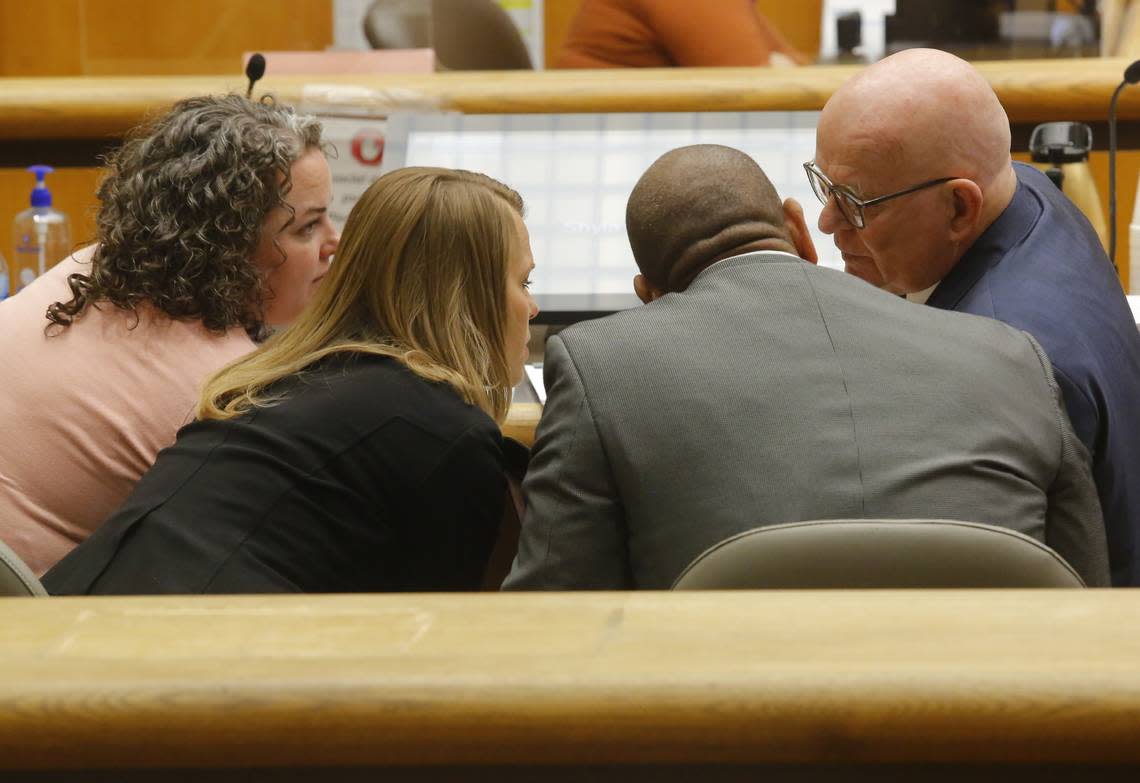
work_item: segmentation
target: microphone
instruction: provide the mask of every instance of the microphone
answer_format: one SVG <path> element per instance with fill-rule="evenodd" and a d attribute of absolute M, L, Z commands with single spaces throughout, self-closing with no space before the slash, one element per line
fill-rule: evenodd
<path fill-rule="evenodd" d="M 264 56 L 259 53 L 253 53 L 248 61 L 245 70 L 245 74 L 249 81 L 249 85 L 247 91 L 247 98 L 251 98 L 253 88 L 255 83 L 264 76 L 266 68 L 266 61 Z M 1140 80 L 1140 70 L 1138 70 L 1137 80 Z M 1133 65 L 1140 65 L 1140 61 Z"/>
<path fill-rule="evenodd" d="M 1140 82 L 1140 59 L 1130 64 L 1126 69 L 1124 73 L 1124 80 L 1129 84 L 1135 84 Z"/>
<path fill-rule="evenodd" d="M 1109 256 L 1115 268 L 1116 262 L 1117 225 L 1116 218 L 1117 211 L 1116 194 L 1117 108 L 1118 98 L 1125 87 L 1140 83 L 1140 59 L 1129 64 L 1124 72 L 1122 81 L 1116 88 L 1111 98 L 1108 118 L 1109 132 L 1109 237 Z"/>

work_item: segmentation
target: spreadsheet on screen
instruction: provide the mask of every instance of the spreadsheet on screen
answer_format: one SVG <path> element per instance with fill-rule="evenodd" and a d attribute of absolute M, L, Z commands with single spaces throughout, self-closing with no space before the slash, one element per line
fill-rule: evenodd
<path fill-rule="evenodd" d="M 626 237 L 624 219 L 627 198 L 638 178 L 655 159 L 670 149 L 691 144 L 721 144 L 745 151 L 763 168 L 781 195 L 799 200 L 815 236 L 821 264 L 842 269 L 842 262 L 830 239 L 814 230 L 820 207 L 807 182 L 802 165 L 813 157 L 818 112 L 775 112 L 709 113 L 636 113 L 528 115 L 397 114 L 390 116 L 385 150 L 384 171 L 407 165 L 434 165 L 479 171 L 507 183 L 523 196 L 536 264 L 532 289 L 544 310 L 606 311 L 636 305 L 631 281 L 636 269 Z"/>

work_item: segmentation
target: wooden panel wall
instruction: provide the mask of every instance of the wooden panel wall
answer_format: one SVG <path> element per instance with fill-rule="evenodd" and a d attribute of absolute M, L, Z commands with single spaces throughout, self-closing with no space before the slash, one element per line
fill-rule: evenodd
<path fill-rule="evenodd" d="M 141 0 L 0 0 L 0 76 L 74 76 L 239 74 L 242 53 L 252 50 L 323 50 L 333 43 L 333 0 L 177 0 L 173 2 Z M 102 170 L 92 167 L 59 169 L 49 180 L 57 208 L 71 216 L 73 240 L 83 242 L 94 236 L 94 193 Z M 20 168 L 0 168 L 0 250 L 9 260 L 13 251 L 9 223 L 16 212 L 26 208 L 32 177 Z M 28 164 L 51 161 L 27 160 Z"/>
<path fill-rule="evenodd" d="M 812 59 L 817 57 L 820 49 L 822 6 L 822 0 L 797 0 L 793 3 L 786 0 L 757 0 L 756 5 L 758 10 L 768 18 L 784 35 L 792 46 Z"/>
<path fill-rule="evenodd" d="M 0 0 L 0 76 L 87 75 L 153 75 L 230 73 L 240 71 L 240 55 L 247 50 L 323 50 L 333 42 L 332 0 L 179 0 L 173 3 L 145 0 Z"/>
<path fill-rule="evenodd" d="M 757 0 L 756 4 L 759 11 L 772 21 L 798 50 L 813 58 L 818 54 L 820 43 L 820 23 L 822 12 L 822 0 Z M 544 0 L 544 39 L 545 61 L 548 65 L 555 61 L 572 19 L 581 4 L 581 0 Z M 710 0 L 693 0 L 706 2 Z"/>
<path fill-rule="evenodd" d="M 28 2 L 24 0 L 0 0 L 0 76 L 63 76 L 83 73 L 81 61 L 80 28 L 83 0 L 54 0 L 39 2 Z M 35 35 L 36 30 L 43 30 L 47 34 Z"/>
<path fill-rule="evenodd" d="M 582 0 L 544 0 L 544 61 L 548 69 L 553 67 L 572 20 Z"/>

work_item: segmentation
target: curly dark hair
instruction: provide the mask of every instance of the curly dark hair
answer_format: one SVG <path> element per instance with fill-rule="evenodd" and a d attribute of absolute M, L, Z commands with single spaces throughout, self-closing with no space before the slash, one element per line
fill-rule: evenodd
<path fill-rule="evenodd" d="M 310 148 L 321 148 L 321 124 L 313 117 L 299 114 L 267 97 L 255 102 L 237 95 L 194 97 L 177 103 L 170 112 L 138 130 L 105 160 L 110 170 L 98 188 L 97 245 L 89 274 L 70 274 L 71 301 L 53 303 L 47 310 L 48 327 L 68 327 L 96 302 L 105 301 L 136 314 L 138 305 L 146 303 L 175 319 L 200 320 L 207 329 L 219 333 L 239 324 L 255 338 L 263 333 L 263 278 L 250 260 L 260 240 L 262 224 L 271 210 L 282 205 L 291 187 L 290 166 Z"/>

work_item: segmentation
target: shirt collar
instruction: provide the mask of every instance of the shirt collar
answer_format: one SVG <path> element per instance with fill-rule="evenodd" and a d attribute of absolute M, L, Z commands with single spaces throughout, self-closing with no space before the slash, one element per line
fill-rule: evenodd
<path fill-rule="evenodd" d="M 925 304 L 937 287 L 938 287 L 939 283 L 935 283 L 927 288 L 919 291 L 906 294 L 905 297 L 908 301 L 919 304 Z"/>

